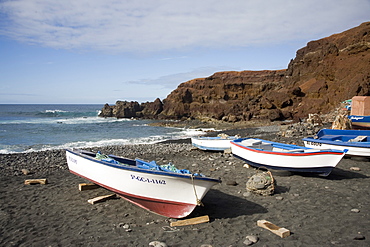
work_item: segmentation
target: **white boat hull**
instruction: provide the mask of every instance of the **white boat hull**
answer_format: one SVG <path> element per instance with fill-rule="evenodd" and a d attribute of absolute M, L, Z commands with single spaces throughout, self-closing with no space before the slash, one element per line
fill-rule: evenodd
<path fill-rule="evenodd" d="M 346 155 L 351 156 L 357 156 L 370 157 L 370 130 L 350 130 L 328 129 L 322 129 L 313 137 L 302 138 L 304 145 L 307 147 L 319 149 L 338 149 L 342 150 L 347 149 Z"/>
<path fill-rule="evenodd" d="M 281 151 L 266 150 L 256 147 L 244 145 L 237 140 L 232 142 L 231 148 L 233 155 L 245 161 L 249 164 L 256 167 L 260 167 L 268 169 L 284 170 L 298 172 L 314 172 L 324 176 L 329 175 L 333 168 L 337 165 L 344 155 L 345 152 L 338 150 L 328 150 L 330 151 L 315 150 L 297 146 L 296 153 L 293 148 L 289 152 L 281 150 Z M 270 143 L 275 143 L 263 140 L 261 140 Z M 287 146 L 294 146 L 292 145 L 284 144 Z"/>
<path fill-rule="evenodd" d="M 214 179 L 194 176 L 186 174 L 181 174 L 143 169 L 133 166 L 123 166 L 93 159 L 67 149 L 66 153 L 68 166 L 71 172 L 79 176 L 89 180 L 116 193 L 126 199 L 143 208 L 161 215 L 173 218 L 183 218 L 190 214 L 209 190 L 213 186 L 221 181 Z"/>
<path fill-rule="evenodd" d="M 304 141 L 304 144 L 306 147 L 320 149 L 336 149 L 343 150 L 347 149 L 348 150 L 346 154 L 346 155 L 351 156 L 357 156 L 370 157 L 370 148 L 356 147 L 341 145 L 340 144 L 336 145 L 323 143 L 317 142 L 314 139 L 309 141 Z"/>
<path fill-rule="evenodd" d="M 218 151 L 222 151 L 228 149 L 230 149 L 231 145 L 230 141 L 237 139 L 238 138 L 232 137 L 225 138 L 213 137 L 193 137 L 192 139 L 191 137 L 192 145 L 202 150 Z"/>

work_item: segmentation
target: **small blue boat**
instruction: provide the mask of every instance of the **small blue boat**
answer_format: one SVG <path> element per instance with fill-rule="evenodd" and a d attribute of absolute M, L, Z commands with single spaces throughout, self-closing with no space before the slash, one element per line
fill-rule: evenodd
<path fill-rule="evenodd" d="M 322 129 L 313 137 L 303 138 L 304 144 L 307 147 L 319 149 L 342 149 L 340 150 L 348 149 L 346 155 L 351 156 L 361 156 L 370 157 L 370 130 L 350 130 L 328 129 Z"/>
<path fill-rule="evenodd" d="M 365 128 L 370 129 L 370 116 L 365 116 L 353 115 L 349 115 L 348 117 L 351 121 L 353 126 L 359 128 Z"/>

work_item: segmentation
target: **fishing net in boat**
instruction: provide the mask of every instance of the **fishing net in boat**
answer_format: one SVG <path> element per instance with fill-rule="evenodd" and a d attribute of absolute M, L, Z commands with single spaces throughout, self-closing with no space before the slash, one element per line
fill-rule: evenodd
<path fill-rule="evenodd" d="M 204 176 L 201 174 L 192 174 L 189 170 L 185 169 L 178 169 L 171 163 L 170 163 L 166 165 L 159 165 L 154 161 L 148 162 L 138 159 L 136 159 L 136 163 L 137 167 L 147 169 L 161 171 L 178 173 L 183 174 L 191 174 L 195 176 Z"/>
<path fill-rule="evenodd" d="M 272 195 L 274 194 L 275 186 L 276 182 L 273 177 L 270 171 L 266 171 L 268 172 L 259 172 L 251 177 L 247 182 L 246 185 L 247 191 L 249 191 L 255 194 L 264 195 L 262 196 Z"/>
<path fill-rule="evenodd" d="M 119 162 L 118 161 L 112 158 L 107 155 L 99 153 L 101 152 L 99 150 L 96 154 L 95 158 L 99 160 L 100 160 L 114 164 L 123 164 Z"/>

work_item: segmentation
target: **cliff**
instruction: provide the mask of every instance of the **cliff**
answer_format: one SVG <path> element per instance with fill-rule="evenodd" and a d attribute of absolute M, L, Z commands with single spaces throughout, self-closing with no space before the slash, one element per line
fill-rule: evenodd
<path fill-rule="evenodd" d="M 166 119 L 212 119 L 232 122 L 264 119 L 273 121 L 278 120 L 305 118 L 311 113 L 328 113 L 338 106 L 340 102 L 358 95 L 363 96 L 370 96 L 370 21 L 359 26 L 339 34 L 335 34 L 329 37 L 310 42 L 296 53 L 296 57 L 290 61 L 287 69 L 272 71 L 238 71 L 218 72 L 206 78 L 194 79 L 180 84 L 177 89 L 171 92 L 162 102 L 158 99 L 154 102 L 140 104 L 133 102 L 117 101 L 116 106 L 105 105 L 100 116 L 107 117 L 136 117 Z"/>

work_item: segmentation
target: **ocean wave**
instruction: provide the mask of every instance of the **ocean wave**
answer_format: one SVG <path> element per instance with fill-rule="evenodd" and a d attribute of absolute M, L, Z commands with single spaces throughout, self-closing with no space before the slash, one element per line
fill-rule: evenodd
<path fill-rule="evenodd" d="M 11 145 L 0 145 L 0 154 L 21 153 L 25 153 L 42 151 L 62 149 L 73 148 L 87 148 L 107 146 L 124 145 L 149 144 L 153 144 L 164 141 L 169 140 L 174 140 L 185 139 L 189 138 L 193 136 L 203 135 L 211 129 L 185 129 L 179 129 L 182 131 L 176 131 L 161 135 L 155 135 L 144 137 L 137 138 L 117 139 L 102 139 L 94 141 L 81 141 L 71 142 L 60 144 L 41 144 L 27 145 L 23 144 Z"/>
<path fill-rule="evenodd" d="M 37 144 L 28 146 L 24 145 L 0 145 L 0 154 L 22 153 L 26 153 L 42 151 L 55 150 L 73 148 L 81 148 L 81 149 L 85 148 L 100 147 L 107 146 L 124 145 L 147 144 L 152 144 L 167 140 L 172 138 L 167 137 L 163 136 L 152 136 L 150 137 L 137 138 L 127 139 L 106 139 L 95 141 L 80 141 L 67 143 L 58 145 L 42 144 Z"/>
<path fill-rule="evenodd" d="M 96 116 L 94 117 L 85 117 L 63 118 L 38 118 L 16 119 L 9 119 L 0 121 L 0 125 L 3 124 L 79 124 L 100 123 L 112 123 L 117 122 L 134 121 L 130 119 L 103 118 Z"/>
<path fill-rule="evenodd" d="M 39 117 L 58 117 L 56 118 L 63 117 L 69 118 L 84 117 L 89 117 L 98 116 L 98 115 L 100 111 L 98 110 L 85 112 L 71 111 L 56 109 L 46 109 L 48 110 L 40 111 L 36 112 L 35 115 Z"/>

